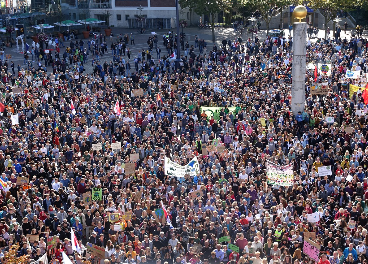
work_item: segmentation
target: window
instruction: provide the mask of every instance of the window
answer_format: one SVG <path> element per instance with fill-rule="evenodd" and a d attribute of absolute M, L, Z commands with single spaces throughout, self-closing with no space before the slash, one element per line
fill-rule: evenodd
<path fill-rule="evenodd" d="M 117 20 L 120 21 L 121 21 L 121 14 L 117 14 Z"/>

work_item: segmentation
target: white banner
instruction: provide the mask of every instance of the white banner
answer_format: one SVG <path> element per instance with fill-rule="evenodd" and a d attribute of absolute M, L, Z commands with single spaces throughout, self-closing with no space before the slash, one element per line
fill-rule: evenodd
<path fill-rule="evenodd" d="M 322 166 L 318 168 L 318 175 L 321 176 L 332 175 L 332 173 L 331 166 Z"/>
<path fill-rule="evenodd" d="M 356 79 L 360 76 L 360 71 L 355 71 L 347 70 L 346 75 L 347 78 L 351 78 Z"/>
<path fill-rule="evenodd" d="M 165 157 L 165 166 L 164 171 L 165 169 L 165 174 L 172 177 L 183 177 L 187 174 L 189 174 L 189 176 L 196 176 L 199 172 L 199 164 L 196 156 L 185 166 L 181 166 L 181 165 L 170 160 L 169 158 Z"/>

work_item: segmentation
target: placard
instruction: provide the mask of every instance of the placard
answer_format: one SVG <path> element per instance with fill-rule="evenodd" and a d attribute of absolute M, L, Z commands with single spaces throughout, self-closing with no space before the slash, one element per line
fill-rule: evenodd
<path fill-rule="evenodd" d="M 194 191 L 193 191 L 189 193 L 189 197 L 192 199 L 200 199 L 202 196 L 202 192 L 200 190 L 196 190 Z"/>
<path fill-rule="evenodd" d="M 82 196 L 83 202 L 88 205 L 92 204 L 92 196 L 90 192 L 86 192 L 88 193 L 83 193 Z"/>
<path fill-rule="evenodd" d="M 317 262 L 319 261 L 319 258 L 320 248 L 316 247 L 316 244 L 309 239 L 305 239 L 304 242 L 303 250 L 304 254 L 305 254 L 313 260 Z"/>
<path fill-rule="evenodd" d="M 155 213 L 158 218 L 160 218 L 164 217 L 164 212 L 162 208 L 159 208 L 155 210 Z"/>
<path fill-rule="evenodd" d="M 34 241 L 37 241 L 38 243 L 39 239 L 39 235 L 33 235 L 29 234 L 26 236 L 28 239 L 29 243 L 34 243 Z"/>
<path fill-rule="evenodd" d="M 138 88 L 140 89 L 135 89 L 132 91 L 134 96 L 136 97 L 141 96 L 145 95 L 144 94 L 144 92 L 142 88 Z"/>
<path fill-rule="evenodd" d="M 116 143 L 111 143 L 111 146 L 112 150 L 121 150 L 121 142 L 114 142 Z"/>
<path fill-rule="evenodd" d="M 332 124 L 334 123 L 334 117 L 326 117 L 326 119 L 325 119 L 327 123 Z"/>
<path fill-rule="evenodd" d="M 123 221 L 124 220 L 126 221 L 131 220 L 132 216 L 132 212 L 125 212 L 123 216 L 122 214 Z"/>
<path fill-rule="evenodd" d="M 208 152 L 206 147 L 202 147 L 202 155 L 208 155 Z"/>
<path fill-rule="evenodd" d="M 130 161 L 135 162 L 139 160 L 139 154 L 137 153 L 133 153 L 131 154 L 130 155 Z"/>
<path fill-rule="evenodd" d="M 92 149 L 96 151 L 98 151 L 102 150 L 102 144 L 100 143 L 96 143 L 98 144 L 92 144 Z"/>
<path fill-rule="evenodd" d="M 120 214 L 118 213 L 112 213 L 108 215 L 109 219 L 109 221 L 113 223 L 121 221 L 120 220 Z"/>
<path fill-rule="evenodd" d="M 94 255 L 98 258 L 103 259 L 105 259 L 105 248 L 101 247 L 98 246 L 88 242 L 86 245 L 87 250 L 88 250 Z"/>
<path fill-rule="evenodd" d="M 19 118 L 18 114 L 14 114 L 16 115 L 11 115 L 12 126 L 13 125 L 18 125 L 19 123 Z"/>
<path fill-rule="evenodd" d="M 125 163 L 125 174 L 128 175 L 134 174 L 136 165 L 136 164 L 132 162 L 130 163 Z"/>
<path fill-rule="evenodd" d="M 95 201 L 101 201 L 102 199 L 102 188 L 93 188 L 92 191 L 92 200 Z"/>
<path fill-rule="evenodd" d="M 123 227 L 119 224 L 114 224 L 113 229 L 113 230 L 118 232 L 119 231 L 123 231 Z"/>
<path fill-rule="evenodd" d="M 16 185 L 28 185 L 29 182 L 29 178 L 27 177 L 17 177 Z"/>
<path fill-rule="evenodd" d="M 58 241 L 58 237 L 56 236 L 51 236 L 53 237 L 48 237 L 47 240 L 47 249 L 48 251 L 51 250 L 55 249 Z"/>
<path fill-rule="evenodd" d="M 314 232 L 308 232 L 306 231 L 302 234 L 304 234 L 304 239 L 308 239 L 315 240 L 316 238 L 316 233 Z"/>
<path fill-rule="evenodd" d="M 219 153 L 223 153 L 225 150 L 226 149 L 224 145 L 218 145 L 217 148 L 217 152 Z"/>
<path fill-rule="evenodd" d="M 229 242 L 230 241 L 230 237 L 228 236 L 222 236 L 224 237 L 220 237 L 218 241 L 221 243 L 224 242 Z"/>
<path fill-rule="evenodd" d="M 318 168 L 318 176 L 323 176 L 332 175 L 332 173 L 331 166 L 322 166 Z"/>
<path fill-rule="evenodd" d="M 308 214 L 307 215 L 307 221 L 311 223 L 316 223 L 320 221 L 320 216 L 319 212 L 314 212 L 316 213 Z"/>
<path fill-rule="evenodd" d="M 13 87 L 12 90 L 13 94 L 21 94 L 23 91 L 23 89 L 19 87 Z"/>
<path fill-rule="evenodd" d="M 318 83 L 316 84 L 312 86 L 311 85 L 310 93 L 313 95 L 324 95 L 328 94 L 328 83 Z"/>
<path fill-rule="evenodd" d="M 344 129 L 347 134 L 350 134 L 354 132 L 356 130 L 352 127 L 345 127 L 345 129 Z"/>
<path fill-rule="evenodd" d="M 239 247 L 235 245 L 231 244 L 228 245 L 230 246 L 228 246 L 230 250 L 237 252 L 239 252 Z"/>

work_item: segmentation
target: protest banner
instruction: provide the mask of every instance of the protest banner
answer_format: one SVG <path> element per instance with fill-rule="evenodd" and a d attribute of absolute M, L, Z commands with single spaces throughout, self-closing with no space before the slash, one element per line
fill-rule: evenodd
<path fill-rule="evenodd" d="M 204 112 L 206 115 L 208 120 L 209 120 L 213 117 L 216 121 L 220 120 L 220 115 L 221 109 L 224 109 L 224 107 L 201 107 L 200 111 L 201 111 L 202 114 Z M 233 114 L 237 112 L 237 108 L 235 107 L 228 107 L 229 112 L 232 112 Z"/>
<path fill-rule="evenodd" d="M 360 75 L 360 71 L 355 71 L 347 70 L 346 73 L 346 78 L 348 78 L 357 79 Z"/>
<path fill-rule="evenodd" d="M 111 143 L 111 146 L 112 150 L 121 150 L 121 142 L 114 142 L 116 143 Z"/>
<path fill-rule="evenodd" d="M 329 64 L 318 63 L 318 72 L 319 74 L 323 74 L 329 76 L 331 75 L 331 70 L 332 66 L 333 65 Z"/>
<path fill-rule="evenodd" d="M 271 162 L 267 161 L 266 164 L 266 169 L 267 183 L 272 185 L 281 186 L 292 186 L 294 182 L 294 175 L 292 167 L 292 165 L 282 166 L 280 166 Z"/>
<path fill-rule="evenodd" d="M 137 153 L 134 153 L 130 154 L 130 160 L 131 162 L 135 162 L 139 160 L 139 154 Z"/>
<path fill-rule="evenodd" d="M 37 241 L 38 243 L 39 239 L 39 235 L 33 235 L 29 234 L 26 236 L 28 239 L 29 243 L 31 243 L 31 244 L 35 242 L 33 241 Z"/>
<path fill-rule="evenodd" d="M 93 188 L 92 191 L 92 200 L 95 201 L 101 201 L 102 199 L 102 188 Z"/>
<path fill-rule="evenodd" d="M 313 95 L 324 95 L 328 94 L 328 83 L 318 83 L 311 86 L 310 93 Z"/>
<path fill-rule="evenodd" d="M 321 176 L 332 175 L 332 173 L 331 166 L 322 166 L 318 168 L 318 176 Z"/>
<path fill-rule="evenodd" d="M 17 177 L 16 185 L 20 186 L 23 185 L 28 185 L 29 181 L 29 178 L 27 177 Z"/>
<path fill-rule="evenodd" d="M 140 89 L 135 89 L 132 91 L 134 96 L 136 97 L 141 96 L 145 95 L 144 94 L 144 92 L 142 88 L 138 88 Z"/>
<path fill-rule="evenodd" d="M 121 221 L 120 220 L 120 214 L 118 213 L 110 213 L 108 216 L 109 221 L 113 223 Z"/>
<path fill-rule="evenodd" d="M 165 157 L 165 166 L 164 171 L 165 169 L 165 174 L 172 177 L 185 177 L 186 173 L 190 176 L 196 176 L 199 172 L 199 164 L 196 156 L 185 166 L 182 166 L 170 160 L 169 158 Z"/>
<path fill-rule="evenodd" d="M 224 237 L 220 237 L 218 241 L 219 241 L 219 243 L 225 242 L 229 242 L 230 241 L 230 237 L 228 236 L 222 236 Z"/>
<path fill-rule="evenodd" d="M 92 196 L 90 192 L 86 192 L 88 193 L 83 193 L 82 198 L 83 202 L 88 205 L 92 204 Z"/>
<path fill-rule="evenodd" d="M 96 143 L 98 144 L 92 144 L 92 150 L 97 151 L 103 150 L 102 149 L 102 144 L 100 143 Z"/>
<path fill-rule="evenodd" d="M 358 93 L 359 90 L 362 94 L 365 89 L 365 87 L 360 87 L 356 85 L 350 84 L 349 85 L 349 97 L 352 98 L 354 94 L 354 93 Z"/>
<path fill-rule="evenodd" d="M 304 242 L 303 249 L 303 253 L 307 255 L 308 257 L 317 262 L 319 261 L 319 258 L 320 248 L 316 247 L 317 244 L 313 242 L 309 239 L 305 239 Z"/>
<path fill-rule="evenodd" d="M 94 255 L 98 258 L 101 259 L 105 259 L 105 248 L 101 247 L 100 247 L 91 243 L 87 243 L 86 246 L 87 250 L 88 250 Z"/>
<path fill-rule="evenodd" d="M 228 245 L 230 246 L 228 246 L 230 250 L 237 252 L 239 252 L 239 247 L 235 245 L 231 244 Z"/>
<path fill-rule="evenodd" d="M 131 163 L 125 163 L 125 174 L 128 175 L 134 174 L 136 165 L 134 162 L 129 162 Z"/>

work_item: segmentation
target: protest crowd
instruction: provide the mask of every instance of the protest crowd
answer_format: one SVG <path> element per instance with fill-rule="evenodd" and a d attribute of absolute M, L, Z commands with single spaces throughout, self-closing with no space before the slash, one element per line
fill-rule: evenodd
<path fill-rule="evenodd" d="M 197 39 L 177 46 L 171 32 L 161 40 L 158 36 L 150 37 L 147 48 L 138 55 L 127 52 L 133 43 L 128 36 L 114 36 L 111 47 L 101 38 L 102 50 L 93 44 L 86 49 L 83 42 L 67 48 L 69 54 L 64 56 L 55 49 L 46 55 L 52 60 L 52 71 L 47 71 L 42 57 L 35 57 L 38 64 L 16 69 L 7 60 L 1 61 L 0 150 L 0 263 L 106 263 L 191 264 L 300 263 L 342 264 L 368 263 L 367 177 L 368 163 L 367 122 L 368 86 L 367 41 L 363 38 L 317 40 L 307 43 L 306 96 L 305 110 L 296 114 L 291 113 L 292 37 L 223 40 L 219 47 Z M 101 64 L 94 56 L 102 52 L 113 52 L 114 62 Z M 94 69 L 89 73 L 80 69 L 88 55 L 93 57 Z M 178 46 L 183 48 L 180 69 L 176 69 L 174 57 Z"/>

